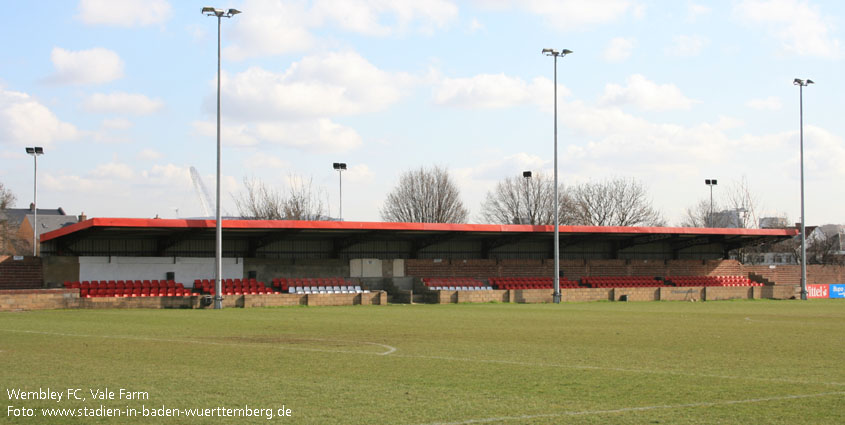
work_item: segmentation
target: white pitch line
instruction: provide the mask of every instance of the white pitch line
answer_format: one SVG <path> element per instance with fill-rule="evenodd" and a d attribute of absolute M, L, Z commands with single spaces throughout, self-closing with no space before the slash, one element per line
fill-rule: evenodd
<path fill-rule="evenodd" d="M 347 350 L 336 350 L 313 348 L 297 347 L 273 344 L 233 343 L 184 339 L 170 339 L 162 338 L 140 337 L 124 335 L 99 335 L 77 334 L 37 331 L 4 329 L 0 329 L 0 331 L 19 333 L 24 333 L 72 337 L 120 339 L 161 342 L 198 344 L 222 346 L 228 346 L 271 347 L 280 349 L 302 351 L 336 353 L 367 354 L 384 356 L 394 353 L 398 349 L 388 345 L 363 341 L 353 341 L 307 338 L 296 338 L 300 340 L 323 342 L 335 342 L 372 345 L 385 348 L 386 352 L 366 352 Z"/>
<path fill-rule="evenodd" d="M 345 350 L 335 350 L 299 347 L 263 344 L 233 343 L 184 339 L 169 339 L 142 337 L 74 334 L 34 331 L 0 329 L 1 331 L 75 337 L 107 338 L 179 343 L 187 343 L 226 346 L 274 347 L 280 349 L 315 352 L 355 354 L 373 355 L 431 360 L 455 361 L 477 363 L 500 364 L 533 367 L 545 367 L 566 369 L 606 371 L 641 374 L 665 375 L 720 379 L 743 380 L 810 385 L 845 386 L 845 383 L 835 382 L 824 382 L 779 378 L 772 378 L 691 373 L 662 370 L 636 369 L 583 365 L 561 364 L 542 362 L 528 362 L 512 360 L 468 358 L 455 357 L 406 354 L 394 354 L 398 349 L 389 345 L 369 342 L 317 339 L 309 339 L 314 341 L 356 343 L 379 346 L 388 350 L 384 352 L 372 352 Z"/>
<path fill-rule="evenodd" d="M 676 409 L 702 407 L 708 407 L 752 403 L 820 397 L 835 395 L 845 395 L 845 392 L 829 392 L 825 393 L 779 396 L 739 400 L 735 400 L 708 402 L 689 403 L 685 404 L 644 406 L 602 410 L 582 411 L 567 411 L 563 412 L 531 415 L 510 416 L 470 419 L 464 421 L 452 422 L 440 422 L 425 424 L 426 425 L 462 425 L 486 423 L 511 421 L 512 420 L 524 420 L 570 416 L 579 416 L 621 413 L 666 409 Z"/>
<path fill-rule="evenodd" d="M 561 364 L 538 362 L 526 362 L 510 360 L 466 358 L 442 356 L 433 356 L 406 354 L 397 354 L 391 357 L 417 358 L 424 359 L 454 361 L 500 364 L 535 367 L 543 367 L 585 370 L 610 371 L 629 373 L 652 374 L 681 376 L 722 379 L 749 380 L 795 384 L 821 385 L 838 386 L 845 386 L 845 383 L 835 382 L 823 382 L 778 378 L 771 378 L 706 374 L 701 374 L 660 370 L 619 368 L 584 365 Z"/>

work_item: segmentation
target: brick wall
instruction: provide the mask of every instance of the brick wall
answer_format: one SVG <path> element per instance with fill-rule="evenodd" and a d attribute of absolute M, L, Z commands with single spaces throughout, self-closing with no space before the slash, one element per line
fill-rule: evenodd
<path fill-rule="evenodd" d="M 605 301 L 612 300 L 612 289 L 608 288 L 580 288 L 576 289 L 566 289 L 561 291 L 562 297 L 562 301 L 567 302 Z"/>
<path fill-rule="evenodd" d="M 754 299 L 754 287 L 706 287 L 705 290 L 704 300 L 711 301 L 718 300 L 741 299 Z"/>
<path fill-rule="evenodd" d="M 763 279 L 776 285 L 800 285 L 801 274 L 800 271 L 800 265 L 779 265 L 772 267 L 764 265 L 744 265 L 743 269 L 745 273 L 752 274 Z M 807 265 L 807 284 L 816 284 L 845 283 L 845 267 L 841 266 L 823 265 Z"/>
<path fill-rule="evenodd" d="M 752 287 L 699 287 L 623 288 L 589 288 L 563 289 L 561 293 L 563 302 L 579 302 L 617 300 L 623 295 L 627 295 L 629 301 L 692 301 L 742 299 L 782 299 L 799 298 L 800 287 L 782 285 L 784 286 Z M 438 291 L 432 291 L 433 302 L 442 304 L 464 302 L 482 303 L 487 302 L 540 303 L 553 303 L 553 294 L 551 290 L 537 290 Z"/>
<path fill-rule="evenodd" d="M 5 289 L 19 289 L 42 288 L 43 284 L 43 275 L 41 257 L 35 257 L 27 256 L 17 260 L 12 256 L 0 256 L 0 290 Z"/>
<path fill-rule="evenodd" d="M 560 268 L 566 278 L 576 281 L 587 276 L 652 276 L 656 277 L 675 276 L 746 276 L 753 273 L 775 285 L 795 285 L 800 283 L 800 265 L 780 265 L 773 269 L 768 266 L 744 265 L 735 260 L 573 260 L 560 260 Z M 437 262 L 430 260 L 407 260 L 405 274 L 412 277 L 472 277 L 483 279 L 494 277 L 519 277 L 552 276 L 554 260 L 520 260 L 516 259 L 488 260 L 444 260 Z M 810 265 L 808 269 L 808 283 L 845 283 L 845 267 Z"/>
<path fill-rule="evenodd" d="M 658 296 L 660 300 L 671 301 L 697 301 L 704 300 L 704 287 L 660 287 Z"/>
<path fill-rule="evenodd" d="M 26 290 L 0 290 L 0 311 L 34 310 L 53 309 L 78 308 L 79 302 L 79 291 L 66 289 L 40 289 L 36 290 L 30 289 Z"/>
<path fill-rule="evenodd" d="M 211 308 L 201 304 L 201 297 L 107 297 L 79 298 L 79 290 L 63 289 L 30 289 L 28 290 L 0 290 L 0 311 L 59 309 L 117 309 L 140 308 L 154 309 L 171 308 Z M 223 303 L 224 308 L 260 307 L 302 305 L 318 306 L 325 305 L 387 305 L 387 294 L 381 290 L 369 293 L 353 294 L 285 294 L 226 296 Z"/>
<path fill-rule="evenodd" d="M 509 295 L 507 290 L 486 290 L 482 291 L 461 291 L 457 292 L 456 302 L 461 303 L 476 303 L 499 302 L 509 302 Z"/>
<path fill-rule="evenodd" d="M 621 296 L 627 296 L 628 301 L 655 301 L 660 300 L 660 288 L 614 288 L 612 298 L 614 300 L 621 300 Z"/>

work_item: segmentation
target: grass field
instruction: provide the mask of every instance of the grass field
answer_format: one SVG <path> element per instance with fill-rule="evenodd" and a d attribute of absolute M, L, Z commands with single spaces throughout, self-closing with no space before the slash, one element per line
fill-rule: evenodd
<path fill-rule="evenodd" d="M 617 303 L 603 302 L 554 305 L 487 304 L 469 305 L 411 305 L 204 310 L 91 310 L 0 313 L 0 390 L 6 405 L 0 413 L 0 423 L 181 423 L 412 424 L 539 423 L 697 424 L 708 423 L 765 424 L 845 424 L 845 302 L 838 300 L 807 301 L 737 301 L 694 303 L 672 302 Z M 165 418 L 143 417 L 142 405 L 146 409 L 241 408 L 288 410 L 292 416 L 266 419 L 267 410 L 259 417 L 185 417 Z M 137 410 L 138 417 L 68 419 L 44 418 L 42 408 L 97 409 L 101 406 Z M 9 399 L 9 390 L 46 391 L 48 387 L 66 397 L 59 401 Z M 94 400 L 91 389 L 114 391 L 115 400 Z M 120 399 L 120 389 L 139 392 L 142 399 Z M 68 387 L 81 389 L 74 394 L 87 400 L 66 400 Z M 31 408 L 36 417 L 15 417 L 21 407 Z"/>

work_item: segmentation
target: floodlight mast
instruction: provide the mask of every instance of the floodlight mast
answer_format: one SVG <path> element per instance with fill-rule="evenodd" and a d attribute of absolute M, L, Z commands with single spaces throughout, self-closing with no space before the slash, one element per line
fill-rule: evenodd
<path fill-rule="evenodd" d="M 807 86 L 814 83 L 811 79 L 803 80 L 795 77 L 793 84 L 799 86 L 799 99 L 800 131 L 800 185 L 801 207 L 801 293 L 800 295 L 802 300 L 806 300 L 808 297 L 806 277 L 806 240 L 805 217 L 804 186 L 804 171 L 803 126 L 803 87 Z"/>
<path fill-rule="evenodd" d="M 34 147 L 26 147 L 25 149 L 27 154 L 32 155 L 34 160 L 34 169 L 33 190 L 34 194 L 33 201 L 33 256 L 37 256 L 37 249 L 39 245 L 37 221 L 37 157 L 44 154 L 43 148 L 38 146 Z"/>
<path fill-rule="evenodd" d="M 706 227 L 713 227 L 713 186 L 717 185 L 717 179 L 705 179 L 705 184 L 710 187 L 710 212 L 706 223 L 705 224 Z"/>
<path fill-rule="evenodd" d="M 340 221 L 343 221 L 342 206 L 342 172 L 347 170 L 347 163 L 333 163 L 333 169 L 338 171 L 339 179 L 339 217 Z"/>
<path fill-rule="evenodd" d="M 236 9 L 229 9 L 228 12 L 212 7 L 202 7 L 202 13 L 207 16 L 215 16 L 218 20 L 217 67 L 217 153 L 216 176 L 216 216 L 215 249 L 215 282 L 214 309 L 222 309 L 222 227 L 221 204 L 221 128 L 220 110 L 221 77 L 221 22 L 223 17 L 229 18 L 242 12 Z"/>
<path fill-rule="evenodd" d="M 561 299 L 559 276 L 560 272 L 559 261 L 559 206 L 558 165 L 557 123 L 557 58 L 574 52 L 565 48 L 559 51 L 549 48 L 544 48 L 541 53 L 545 55 L 554 57 L 554 206 L 555 210 L 554 231 L 554 274 L 553 278 L 554 286 L 553 303 L 560 303 Z"/>

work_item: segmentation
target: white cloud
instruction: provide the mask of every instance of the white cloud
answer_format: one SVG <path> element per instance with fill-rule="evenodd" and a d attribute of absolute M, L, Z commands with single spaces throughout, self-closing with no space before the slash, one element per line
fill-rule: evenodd
<path fill-rule="evenodd" d="M 458 7 L 449 1 L 441 0 L 418 1 L 412 0 L 319 0 L 315 2 L 314 11 L 317 15 L 324 19 L 333 21 L 342 28 L 357 33 L 380 36 L 386 36 L 405 31 L 414 23 L 418 23 L 418 29 L 425 33 L 431 33 L 434 29 L 444 27 L 458 15 Z"/>
<path fill-rule="evenodd" d="M 510 155 L 492 161 L 488 161 L 471 168 L 458 169 L 456 173 L 467 181 L 473 180 L 477 181 L 481 180 L 486 181 L 497 181 L 510 175 L 519 175 L 516 173 L 526 170 L 532 170 L 539 172 L 547 167 L 552 168 L 550 159 L 522 152 Z"/>
<path fill-rule="evenodd" d="M 677 35 L 673 37 L 673 45 L 666 48 L 666 53 L 673 56 L 684 57 L 690 57 L 699 55 L 702 49 L 709 44 L 709 40 L 703 36 L 697 35 Z"/>
<path fill-rule="evenodd" d="M 344 178 L 348 178 L 349 182 L 360 183 L 370 183 L 375 181 L 375 175 L 369 168 L 366 164 L 357 164 L 350 166 L 345 175 Z"/>
<path fill-rule="evenodd" d="M 231 77 L 224 75 L 222 79 L 224 101 L 227 111 L 226 115 L 244 121 L 257 121 L 361 114 L 380 110 L 399 100 L 414 79 L 407 74 L 387 72 L 377 68 L 355 52 L 343 52 L 307 57 L 293 64 L 285 72 L 276 73 L 257 67 L 250 68 Z M 213 107 L 213 100 L 209 98 L 206 104 L 210 111 Z"/>
<path fill-rule="evenodd" d="M 346 31 L 373 36 L 390 36 L 411 30 L 427 33 L 446 26 L 457 17 L 458 9 L 452 2 L 444 0 L 419 1 L 407 0 L 317 0 L 310 5 L 304 2 L 283 2 L 276 0 L 249 0 L 243 4 L 244 13 L 233 19 L 231 33 L 227 38 L 233 43 L 223 50 L 228 59 L 239 60 L 258 56 L 275 55 L 306 50 L 322 43 L 313 32 L 330 25 L 337 26 Z"/>
<path fill-rule="evenodd" d="M 221 126 L 221 143 L 230 146 L 253 146 L 259 144 L 259 140 L 248 133 L 248 126 L 244 124 L 232 124 L 228 123 Z M 194 130 L 198 135 L 216 139 L 216 122 L 197 121 L 192 123 Z"/>
<path fill-rule="evenodd" d="M 631 104 L 646 110 L 665 110 L 690 109 L 696 101 L 688 98 L 673 84 L 659 85 L 638 74 L 628 77 L 626 87 L 611 83 L 606 85 L 604 94 L 599 101 L 600 105 L 620 106 Z"/>
<path fill-rule="evenodd" d="M 141 172 L 142 179 L 141 184 L 145 185 L 158 186 L 189 187 L 193 184 L 190 175 L 189 167 L 170 164 L 160 165 L 156 164 L 149 170 L 145 170 Z"/>
<path fill-rule="evenodd" d="M 354 129 L 333 122 L 325 118 L 310 120 L 299 120 L 292 122 L 263 122 L 233 125 L 229 124 L 221 126 L 221 140 L 224 144 L 245 147 L 267 143 L 310 152 L 346 152 L 361 145 L 363 140 Z M 202 136 L 211 137 L 216 137 L 216 124 L 212 122 L 194 122 L 194 130 Z"/>
<path fill-rule="evenodd" d="M 484 29 L 486 27 L 476 18 L 472 18 L 468 26 L 468 29 L 470 33 L 474 33 Z"/>
<path fill-rule="evenodd" d="M 287 169 L 291 167 L 290 163 L 274 156 L 263 153 L 253 155 L 243 161 L 244 167 L 252 169 L 262 168 L 279 169 Z"/>
<path fill-rule="evenodd" d="M 0 86 L 0 144 L 22 144 L 50 145 L 54 142 L 64 140 L 73 140 L 79 136 L 79 132 L 74 125 L 59 120 L 52 111 L 25 93 L 5 90 Z"/>
<path fill-rule="evenodd" d="M 285 2 L 270 0 L 252 0 L 244 3 L 243 9 L 244 13 L 233 18 L 227 38 L 232 44 L 224 49 L 224 55 L 227 59 L 238 60 L 259 56 L 274 55 L 305 50 L 314 46 L 317 42 L 309 29 L 317 25 L 317 20 L 310 13 L 302 2 Z"/>
<path fill-rule="evenodd" d="M 845 176 L 845 170 L 842 166 L 845 161 L 845 141 L 842 137 L 816 126 L 809 125 L 805 127 L 804 143 L 805 149 L 805 166 L 807 170 L 807 178 L 810 179 L 823 181 L 840 180 Z M 794 135 L 793 140 L 797 140 L 797 135 Z"/>
<path fill-rule="evenodd" d="M 632 38 L 614 37 L 605 49 L 603 56 L 607 62 L 616 63 L 622 62 L 628 59 L 631 55 L 636 41 Z"/>
<path fill-rule="evenodd" d="M 334 123 L 327 119 L 319 119 L 311 121 L 299 121 L 288 123 L 259 123 L 255 125 L 254 132 L 256 138 L 271 143 L 306 151 L 331 152 L 346 152 L 361 145 L 362 141 L 356 131 L 351 128 Z"/>
<path fill-rule="evenodd" d="M 164 23 L 171 15 L 171 6 L 167 0 L 81 0 L 78 7 L 79 13 L 76 17 L 89 25 L 104 25 L 124 27 L 137 27 Z"/>
<path fill-rule="evenodd" d="M 503 108 L 521 105 L 544 105 L 552 102 L 553 82 L 547 79 L 540 77 L 534 79 L 529 83 L 517 77 L 511 77 L 504 74 L 482 74 L 467 78 L 443 78 L 434 90 L 434 102 L 441 105 L 465 108 Z M 559 84 L 558 96 L 569 96 L 569 90 Z"/>
<path fill-rule="evenodd" d="M 71 51 L 56 47 L 51 51 L 51 59 L 55 68 L 55 72 L 52 76 L 48 77 L 48 81 L 60 84 L 97 84 L 110 82 L 122 77 L 124 64 L 117 53 L 104 48 L 96 48 L 78 51 Z"/>
<path fill-rule="evenodd" d="M 700 4 L 689 2 L 688 5 L 688 15 L 690 21 L 695 21 L 699 17 L 711 14 L 712 9 L 710 7 Z"/>
<path fill-rule="evenodd" d="M 163 101 L 156 99 L 151 99 L 144 95 L 121 92 L 115 92 L 109 94 L 97 93 L 90 96 L 84 101 L 83 105 L 85 109 L 92 112 L 143 115 L 147 115 L 155 112 L 161 109 L 164 105 Z"/>
<path fill-rule="evenodd" d="M 137 158 L 143 160 L 155 160 L 163 158 L 164 156 L 163 154 L 155 150 L 147 148 L 148 149 L 144 149 L 137 154 Z"/>
<path fill-rule="evenodd" d="M 101 127 L 105 129 L 116 130 L 125 130 L 133 127 L 133 123 L 129 120 L 125 118 L 119 118 L 108 119 L 104 119 L 102 123 Z"/>
<path fill-rule="evenodd" d="M 746 102 L 746 106 L 753 109 L 762 110 L 780 110 L 782 106 L 781 98 L 775 96 L 771 96 L 763 99 L 753 99 Z"/>
<path fill-rule="evenodd" d="M 781 41 L 783 49 L 798 55 L 828 58 L 838 58 L 841 53 L 839 40 L 830 35 L 834 28 L 831 20 L 822 14 L 819 7 L 802 0 L 744 0 L 734 6 L 734 14 L 747 23 L 762 25 L 766 27 L 771 35 Z"/>
<path fill-rule="evenodd" d="M 480 4 L 495 9 L 512 8 L 520 8 L 544 17 L 548 25 L 561 30 L 578 30 L 597 25 L 613 22 L 629 12 L 637 18 L 644 13 L 644 8 L 629 0 L 594 0 L 587 2 L 580 0 L 476 0 Z"/>
<path fill-rule="evenodd" d="M 90 172 L 90 175 L 99 179 L 129 180 L 134 178 L 135 174 L 131 167 L 128 164 L 111 162 L 111 163 L 100 164 Z"/>

